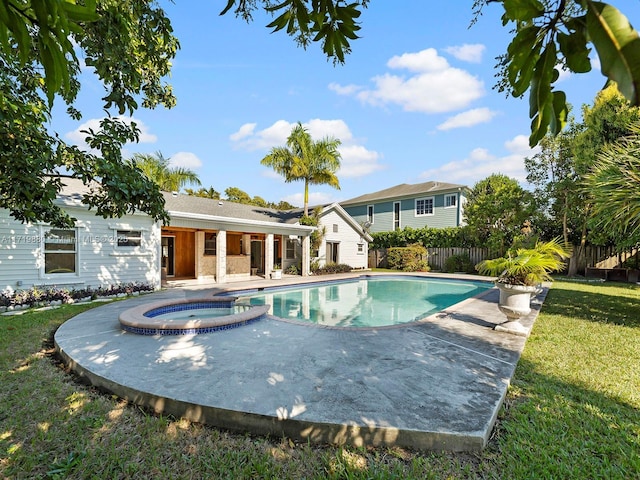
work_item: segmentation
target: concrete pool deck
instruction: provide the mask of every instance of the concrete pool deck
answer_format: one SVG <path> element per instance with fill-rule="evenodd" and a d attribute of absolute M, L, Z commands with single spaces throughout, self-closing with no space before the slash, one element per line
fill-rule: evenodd
<path fill-rule="evenodd" d="M 317 443 L 388 446 L 394 445 L 424 450 L 479 451 L 486 445 L 527 338 L 491 329 L 506 318 L 497 308 L 498 291 L 495 287 L 479 297 L 469 299 L 417 323 L 394 327 L 358 329 L 327 328 L 281 321 L 272 317 L 233 329 L 198 335 L 166 336 L 142 336 L 122 331 L 117 316 L 124 310 L 147 302 L 200 297 L 224 292 L 361 276 L 338 275 L 306 278 L 291 277 L 280 280 L 254 280 L 224 285 L 176 282 L 173 287 L 152 294 L 106 304 L 80 314 L 65 322 L 55 333 L 55 346 L 71 370 L 93 384 L 143 407 L 227 429 Z M 532 311 L 521 323 L 531 329 L 548 289 L 544 289 L 532 302 Z M 428 277 L 453 277 L 426 273 Z M 476 280 L 480 277 L 454 276 Z"/>

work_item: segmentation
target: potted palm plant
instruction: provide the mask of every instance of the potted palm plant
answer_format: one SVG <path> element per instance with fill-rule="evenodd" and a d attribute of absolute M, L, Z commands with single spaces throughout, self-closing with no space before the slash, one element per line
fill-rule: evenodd
<path fill-rule="evenodd" d="M 511 248 L 504 257 L 482 261 L 475 266 L 478 272 L 484 275 L 497 276 L 495 284 L 500 290 L 499 310 L 507 316 L 507 322 L 497 326 L 496 330 L 502 330 L 521 335 L 527 335 L 527 329 L 519 323 L 520 318 L 530 313 L 530 299 L 539 292 L 542 282 L 551 280 L 550 274 L 564 268 L 566 259 L 570 257 L 571 253 L 570 247 L 561 243 L 559 237 L 547 242 L 536 242 L 532 248 Z"/>

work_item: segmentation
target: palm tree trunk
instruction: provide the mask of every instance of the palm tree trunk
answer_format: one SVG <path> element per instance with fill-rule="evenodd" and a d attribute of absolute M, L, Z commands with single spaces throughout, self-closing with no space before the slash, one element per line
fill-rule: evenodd
<path fill-rule="evenodd" d="M 309 192 L 309 183 L 307 179 L 305 179 L 304 194 L 304 216 L 307 217 L 308 215 Z"/>

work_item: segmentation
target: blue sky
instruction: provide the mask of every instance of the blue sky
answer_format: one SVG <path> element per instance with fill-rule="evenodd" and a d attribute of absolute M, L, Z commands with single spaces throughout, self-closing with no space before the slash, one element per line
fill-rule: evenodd
<path fill-rule="evenodd" d="M 222 192 L 232 186 L 274 202 L 284 200 L 301 207 L 303 183 L 287 183 L 259 163 L 272 147 L 284 145 L 292 127 L 300 120 L 316 140 L 328 134 L 341 140 L 342 167 L 338 173 L 341 191 L 325 186 L 310 186 L 310 204 L 344 200 L 403 183 L 418 183 L 432 180 L 471 185 L 493 173 L 503 173 L 525 184 L 524 157 L 535 154 L 528 147 L 529 123 L 527 98 L 517 99 L 494 90 L 496 57 L 505 51 L 510 39 L 507 28 L 501 26 L 499 5 L 490 5 L 472 28 L 472 0 L 433 1 L 412 0 L 372 2 L 361 17 L 362 30 L 343 66 L 335 66 L 325 59 L 318 44 L 304 50 L 284 33 L 272 34 L 265 26 L 271 18 L 258 12 L 250 25 L 230 14 L 218 16 L 227 1 L 190 2 L 178 0 L 174 3 L 162 2 L 181 44 L 169 80 L 179 101 L 173 109 L 138 110 L 133 117 L 142 130 L 141 143 L 127 146 L 127 154 L 160 152 L 174 163 L 194 169 L 204 185 Z M 56 110 L 51 126 L 68 141 L 82 145 L 80 130 L 104 117 L 100 100 L 104 87 L 88 72 L 84 77 L 78 105 L 85 116 L 75 123 Z M 558 88 L 564 89 L 577 114 L 582 104 L 590 104 L 604 83 L 598 65 L 587 75 L 562 75 Z M 640 17 L 640 3 L 636 0 L 613 1 L 635 23 Z"/>

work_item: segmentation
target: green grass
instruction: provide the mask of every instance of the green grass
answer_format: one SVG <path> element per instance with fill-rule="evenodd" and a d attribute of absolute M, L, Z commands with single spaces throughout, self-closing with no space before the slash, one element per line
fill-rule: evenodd
<path fill-rule="evenodd" d="M 634 285 L 602 284 L 556 281 L 528 341 L 487 449 L 478 454 L 447 454 L 418 452 L 397 448 L 345 448 L 299 444 L 283 439 L 239 435 L 174 418 L 153 415 L 122 400 L 78 383 L 57 363 L 51 346 L 52 333 L 64 320 L 91 306 L 66 306 L 55 310 L 0 318 L 0 478 L 82 478 L 365 479 L 516 478 L 590 478 L 625 479 L 640 478 L 640 288 Z"/>

